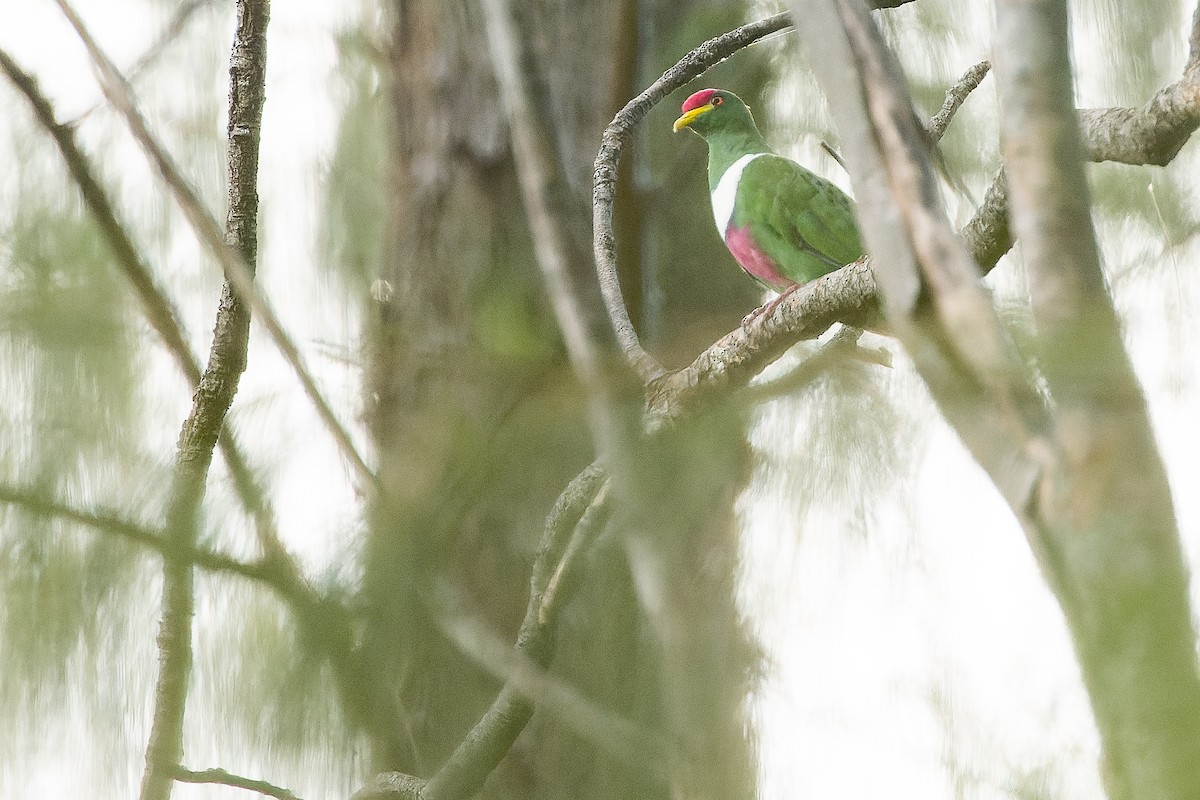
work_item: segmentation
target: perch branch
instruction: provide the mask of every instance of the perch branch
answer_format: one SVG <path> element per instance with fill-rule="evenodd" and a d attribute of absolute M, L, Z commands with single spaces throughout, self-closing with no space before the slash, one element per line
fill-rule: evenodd
<path fill-rule="evenodd" d="M 742 386 L 795 342 L 817 336 L 836 320 L 867 326 L 881 322 L 874 275 L 868 260 L 853 263 L 808 285 L 784 300 L 773 315 L 736 330 L 716 342 L 685 369 L 663 374 L 659 365 L 642 350 L 625 311 L 615 273 L 611 227 L 612 192 L 621 148 L 626 144 L 635 126 L 666 94 L 744 46 L 788 25 L 786 15 L 779 15 L 711 40 L 693 51 L 621 111 L 606 130 L 595 168 L 596 267 L 614 329 L 633 367 L 649 382 L 648 412 L 652 420 L 656 415 L 666 419 L 686 413 L 707 397 Z M 995 179 L 975 217 L 961 232 L 967 248 L 983 272 L 990 270 L 1013 243 L 1007 217 L 1007 188 L 1002 171 Z M 424 783 L 410 776 L 399 776 L 383 792 L 355 796 L 418 798 Z M 493 742 L 475 780 L 482 780 L 510 745 Z M 504 730 L 501 742 L 515 736 L 526 722 L 519 714 L 515 723 L 498 722 L 496 730 Z M 501 721 L 509 699 L 502 694 L 490 711 Z M 472 736 L 489 728 L 482 720 Z M 475 760 L 463 751 L 466 768 Z M 1101 137 L 1105 132 L 1102 126 L 1090 134 Z M 882 2 L 876 8 L 904 4 Z M 1193 42 L 1200 42 L 1200 34 L 1193 34 Z"/>
<path fill-rule="evenodd" d="M 593 246 L 598 280 L 615 335 L 630 365 L 643 381 L 649 383 L 664 373 L 662 366 L 643 349 L 628 314 L 621 291 L 616 263 L 616 245 L 613 230 L 613 209 L 620 158 L 634 128 L 657 102 L 739 50 L 770 34 L 790 27 L 790 14 L 782 13 L 741 27 L 710 40 L 689 52 L 649 87 L 624 106 L 604 130 L 594 168 L 593 201 Z"/>
<path fill-rule="evenodd" d="M 747 328 L 739 327 L 710 346 L 685 368 L 660 376 L 651 383 L 651 407 L 672 408 L 687 405 L 707 395 L 743 385 L 796 342 L 817 337 L 835 320 L 866 328 L 880 323 L 875 281 L 869 262 L 847 265 L 785 298 L 771 315 L 762 315 Z M 1009 198 L 1004 172 L 999 171 L 974 216 L 960 232 L 974 260 L 983 273 L 992 270 L 1014 242 L 1009 222 Z M 1097 124 L 1084 127 L 1085 146 L 1094 157 L 1102 143 L 1119 141 L 1121 131 L 1137 130 L 1139 139 L 1136 147 L 1120 148 L 1134 164 L 1153 164 L 1167 148 L 1177 152 L 1181 129 L 1165 118 L 1161 127 L 1125 124 L 1124 116 L 1099 116 Z M 1170 88 L 1190 103 L 1196 118 L 1185 131 L 1188 137 L 1200 124 L 1200 69 L 1190 66 L 1183 79 Z M 1155 111 L 1147 105 L 1143 112 L 1152 115 Z"/>
<path fill-rule="evenodd" d="M 613 229 L 613 211 L 620 158 L 633 130 L 653 107 L 665 97 L 740 50 L 773 33 L 792 27 L 790 12 L 783 12 L 740 27 L 710 39 L 687 53 L 650 86 L 626 104 L 604 130 L 594 167 L 593 200 L 593 249 L 598 280 L 615 335 L 631 367 L 648 384 L 665 372 L 662 366 L 643 349 L 630 319 L 621 291 L 616 263 L 616 247 Z M 867 0 L 868 7 L 878 9 L 898 7 L 914 0 Z"/>
<path fill-rule="evenodd" d="M 67 0 L 54 0 L 83 42 L 101 77 L 101 86 L 106 98 L 124 118 L 133 135 L 166 184 L 198 237 L 216 258 L 237 295 L 263 324 L 273 342 L 299 381 L 306 395 L 356 473 L 366 485 L 376 486 L 375 477 L 357 449 L 349 433 L 337 418 L 305 364 L 303 356 L 254 282 L 253 269 L 237 248 L 226 241 L 219 226 L 175 164 L 150 131 L 145 119 L 137 107 L 127 82 L 109 58 L 98 45 Z M 231 130 L 231 138 L 245 137 L 248 130 Z"/>

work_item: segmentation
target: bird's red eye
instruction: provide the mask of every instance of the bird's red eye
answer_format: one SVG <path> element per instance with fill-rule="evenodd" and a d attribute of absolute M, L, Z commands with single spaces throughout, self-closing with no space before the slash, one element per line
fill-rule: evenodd
<path fill-rule="evenodd" d="M 723 98 L 719 95 L 712 98 L 711 102 L 714 107 L 723 104 Z"/>

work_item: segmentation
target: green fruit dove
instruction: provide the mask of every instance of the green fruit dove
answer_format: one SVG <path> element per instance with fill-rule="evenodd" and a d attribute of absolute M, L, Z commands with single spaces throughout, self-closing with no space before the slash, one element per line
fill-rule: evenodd
<path fill-rule="evenodd" d="M 834 184 L 789 159 L 772 153 L 758 130 L 748 107 L 732 92 L 706 88 L 688 97 L 672 130 L 690 129 L 705 139 L 709 150 L 708 170 L 712 207 L 717 229 L 733 257 L 747 273 L 781 296 L 750 316 L 772 311 L 777 303 L 801 285 L 862 257 L 864 250 L 854 216 L 852 201 Z"/>

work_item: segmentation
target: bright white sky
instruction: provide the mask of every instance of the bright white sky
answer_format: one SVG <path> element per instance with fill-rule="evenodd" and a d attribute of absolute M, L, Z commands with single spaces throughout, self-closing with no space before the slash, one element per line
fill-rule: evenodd
<path fill-rule="evenodd" d="M 901 353 L 883 382 L 908 436 L 920 443 L 904 477 L 873 499 L 868 532 L 847 508 L 847 496 L 872 489 L 868 470 L 850 468 L 845 483 L 800 516 L 795 512 L 796 469 L 808 469 L 796 455 L 829 435 L 808 394 L 764 407 L 752 437 L 764 460 L 740 504 L 747 534 L 743 602 L 771 655 L 768 677 L 753 707 L 762 740 L 764 798 L 1009 798 L 1017 775 L 1045 775 L 1046 796 L 1069 800 L 1099 797 L 1096 738 L 1060 614 L 1005 506 L 936 414 Z M 273 4 L 262 168 L 263 277 L 276 306 L 347 425 L 357 421 L 359 370 L 323 352 L 355 353 L 360 320 L 329 295 L 313 264 L 320 197 L 342 100 L 334 36 L 360 13 L 359 4 L 292 0 Z M 1108 258 L 1119 263 L 1130 248 L 1142 248 L 1161 266 L 1149 278 L 1119 285 L 1118 304 L 1128 321 L 1128 341 L 1149 396 L 1189 555 L 1200 554 L 1200 498 L 1192 489 L 1200 476 L 1200 389 L 1190 344 L 1198 339 L 1196 242 L 1165 254 L 1144 233 L 1103 226 Z M 355 499 L 348 473 L 287 371 L 267 342 L 258 340 L 237 406 L 237 426 L 273 456 L 282 530 L 313 567 L 325 566 L 354 522 Z M 21 744 L 27 767 L 0 767 L 0 796 L 128 797 L 139 776 L 155 659 L 151 641 L 113 667 L 126 687 L 129 727 L 108 741 L 79 706 L 62 715 L 60 730 Z M 340 796 L 353 781 L 357 767 L 318 751 L 302 764 L 264 754 L 257 759 L 215 718 L 230 687 L 203 647 L 232 635 L 213 626 L 230 600 L 211 587 L 202 591 L 200 669 L 191 708 L 215 716 L 209 736 L 201 724 L 188 741 L 189 761 L 197 766 L 219 765 L 286 783 L 305 797 Z M 84 54 L 50 0 L 26 0 L 6 9 L 0 44 L 39 77 L 64 116 L 74 116 L 100 100 Z M 196 37 L 185 37 L 185 58 L 169 54 L 141 98 L 194 174 L 220 166 L 213 154 L 187 154 L 185 121 L 212 102 L 215 132 L 226 96 L 224 52 L 199 52 Z M 77 8 L 119 65 L 133 64 L 167 19 L 158 4 L 137 1 L 80 0 Z M 218 278 L 181 228 L 157 263 L 165 264 L 198 353 L 207 349 Z M 158 190 L 140 155 L 106 113 L 91 115 L 82 131 L 87 144 L 104 149 L 109 177 L 118 179 L 130 218 L 163 213 L 149 198 Z M 187 404 L 186 393 L 169 377 L 156 390 L 146 436 L 168 454 Z M 949 70 L 955 74 L 988 55 L 990 10 L 975 2 L 956 17 L 960 58 Z M 0 88 L 0 146 L 29 125 L 22 101 Z M 1020 266 L 1009 264 L 993 280 L 1000 295 L 1020 297 Z M 1182 62 L 1183 34 L 1164 46 L 1168 81 Z M 996 110 L 991 78 L 971 102 L 984 118 Z M 179 798 L 243 798 L 240 792 L 180 787 Z M 230 14 L 205 12 L 192 25 L 230 32 Z M 1091 104 L 1114 102 L 1084 76 L 1079 91 Z M 780 90 L 778 100 L 783 115 L 796 113 L 801 94 Z M 814 142 L 779 145 L 814 164 Z M 196 73 L 211 75 L 211 98 L 194 97 Z M 219 199 L 219 180 L 200 180 L 207 197 Z M 1174 169 L 1195 169 L 1194 144 Z M 14 196 L 0 170 L 0 199 Z M 845 443 L 847 464 L 861 454 Z"/>

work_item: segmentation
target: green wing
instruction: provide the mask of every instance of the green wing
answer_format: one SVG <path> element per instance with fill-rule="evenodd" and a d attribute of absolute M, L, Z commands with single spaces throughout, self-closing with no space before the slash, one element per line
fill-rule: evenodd
<path fill-rule="evenodd" d="M 855 220 L 852 201 L 837 186 L 788 159 L 769 153 L 748 163 L 739 183 L 733 222 L 740 227 L 748 225 L 754 243 L 774 261 L 779 272 L 797 283 L 805 283 L 859 258 L 864 252 Z"/>

